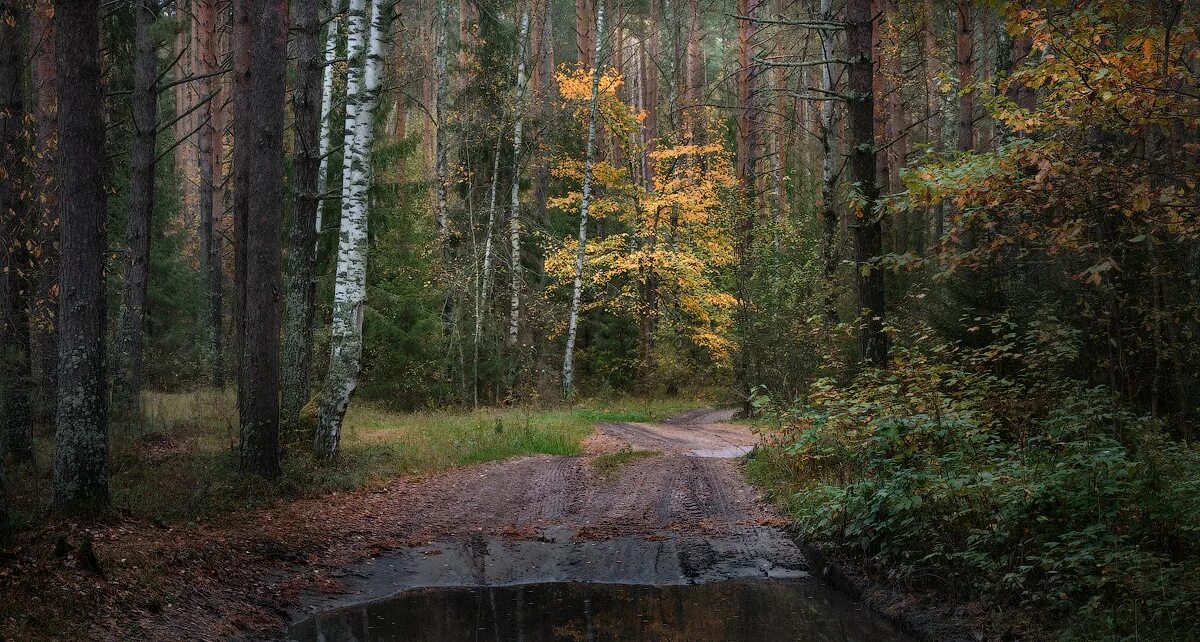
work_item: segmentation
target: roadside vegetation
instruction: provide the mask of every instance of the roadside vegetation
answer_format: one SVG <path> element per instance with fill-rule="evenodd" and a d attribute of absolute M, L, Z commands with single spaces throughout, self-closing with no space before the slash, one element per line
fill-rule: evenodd
<path fill-rule="evenodd" d="M 1062 369 L 1078 356 L 1075 339 L 1044 324 L 1022 330 L 1002 323 L 983 330 L 1006 339 L 981 349 L 917 339 L 896 350 L 892 369 L 865 371 L 846 386 L 829 379 L 818 380 L 801 400 L 766 412 L 764 444 L 749 459 L 748 472 L 792 516 L 809 542 L 883 582 L 917 592 L 931 591 L 958 605 L 972 604 L 982 610 L 992 636 L 1054 634 L 1065 640 L 1192 640 L 1200 628 L 1200 447 L 1171 439 L 1164 424 L 1115 402 L 1109 390 L 1070 377 Z"/>
<path fill-rule="evenodd" d="M 395 411 L 378 404 L 357 403 L 348 411 L 341 452 L 335 462 L 318 459 L 296 434 L 285 440 L 282 476 L 272 481 L 239 475 L 236 401 L 232 392 L 206 390 L 189 393 L 147 393 L 144 398 L 145 416 L 142 421 L 114 427 L 111 458 L 113 509 L 126 515 L 171 523 L 185 523 L 225 512 L 262 506 L 272 502 L 359 488 L 403 475 L 424 474 L 455 467 L 531 454 L 580 455 L 582 442 L 600 422 L 655 421 L 705 403 L 692 398 L 656 399 L 625 397 L 584 399 L 570 406 L 528 406 L 494 409 L 406 412 Z M 14 519 L 32 523 L 49 510 L 53 440 L 39 438 L 35 464 L 11 468 L 10 489 Z"/>

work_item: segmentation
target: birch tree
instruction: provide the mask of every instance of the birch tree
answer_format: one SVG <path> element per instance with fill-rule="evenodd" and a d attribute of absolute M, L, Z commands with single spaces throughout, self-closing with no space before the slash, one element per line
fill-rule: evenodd
<path fill-rule="evenodd" d="M 600 53 L 604 23 L 604 2 L 597 2 L 596 30 L 593 74 L 590 100 L 580 215 L 580 220 L 573 289 L 568 321 L 568 332 L 562 372 L 563 393 L 565 398 L 571 395 L 573 383 L 573 355 L 576 339 L 582 289 L 583 270 L 586 256 L 587 226 L 593 179 L 593 167 L 595 163 L 597 126 L 599 117 L 599 89 L 601 77 Z"/>
<path fill-rule="evenodd" d="M 527 9 L 523 14 L 518 34 L 517 73 L 514 104 L 513 163 L 512 172 L 510 225 L 509 229 L 511 260 L 511 291 L 508 339 L 509 346 L 516 346 L 519 336 L 521 276 L 521 231 L 519 194 L 520 182 L 520 172 L 519 168 L 523 139 L 523 107 L 525 86 L 526 54 L 526 42 L 529 25 L 529 14 Z M 515 384 L 515 369 L 513 379 Z"/>
<path fill-rule="evenodd" d="M 496 204 L 499 179 L 500 155 L 503 131 L 497 137 L 493 158 L 492 176 L 489 190 L 488 213 L 485 229 L 484 250 L 476 288 L 475 313 L 475 322 L 473 342 L 473 397 L 475 405 L 478 405 L 479 370 L 479 352 L 483 326 L 483 311 L 488 299 L 491 281 L 494 227 L 496 215 Z"/>
<path fill-rule="evenodd" d="M 61 242 L 59 317 L 59 391 L 56 422 L 56 449 L 54 471 L 54 508 L 58 514 L 83 515 L 98 513 L 108 507 L 108 426 L 104 364 L 105 342 L 105 196 L 102 166 L 105 157 L 101 83 L 99 1 L 59 3 L 56 8 L 59 115 L 58 177 L 60 190 Z"/>
<path fill-rule="evenodd" d="M 372 0 L 369 37 L 367 32 L 363 0 L 351 0 L 348 21 L 348 65 L 341 218 L 331 331 L 331 349 L 328 375 L 320 408 L 315 444 L 318 453 L 330 458 L 337 456 L 345 411 L 357 386 L 363 347 L 363 316 L 366 295 L 368 192 L 371 177 L 369 152 L 373 139 L 373 114 L 380 82 L 379 62 L 382 56 L 384 17 L 382 0 Z"/>

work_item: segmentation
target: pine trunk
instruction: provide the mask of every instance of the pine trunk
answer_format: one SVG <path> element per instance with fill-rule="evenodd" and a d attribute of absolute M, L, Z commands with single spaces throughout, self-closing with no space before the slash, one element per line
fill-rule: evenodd
<path fill-rule="evenodd" d="M 599 116 L 599 87 L 602 73 L 600 64 L 596 64 L 593 70 L 589 112 L 578 238 L 578 245 L 576 257 L 572 298 L 568 322 L 568 331 L 562 373 L 562 381 L 564 398 L 569 398 L 573 390 L 574 354 L 582 293 L 583 273 L 586 254 L 587 231 L 596 149 L 596 138 Z M 604 20 L 604 0 L 599 0 L 597 7 L 596 30 L 594 60 L 599 61 Z"/>
<path fill-rule="evenodd" d="M 62 2 L 56 6 L 59 140 L 58 168 L 61 248 L 59 315 L 59 379 L 54 476 L 54 509 L 61 515 L 85 515 L 98 513 L 108 507 L 108 443 L 105 363 L 105 196 L 102 167 L 105 156 L 100 54 L 99 1 Z"/>
<path fill-rule="evenodd" d="M 37 281 L 31 313 L 33 340 L 37 355 L 36 387 L 39 399 L 35 419 L 46 424 L 52 424 L 56 400 L 58 357 L 57 323 L 59 234 L 55 164 L 57 140 L 57 107 L 54 12 L 51 0 L 37 0 L 30 16 L 31 43 L 37 43 L 32 62 L 32 92 L 34 99 L 34 187 L 31 200 L 37 212 L 38 237 L 41 254 L 37 267 Z"/>
<path fill-rule="evenodd" d="M 874 135 L 872 79 L 873 69 L 872 61 L 873 25 L 870 0 L 849 0 L 846 10 L 847 56 L 849 63 L 848 113 L 849 119 L 850 165 L 854 187 L 854 213 L 853 224 L 856 269 L 855 273 L 858 297 L 860 358 L 866 366 L 887 367 L 887 340 L 883 329 L 884 313 L 883 273 L 877 263 L 882 253 L 882 228 L 878 213 L 877 158 Z"/>
<path fill-rule="evenodd" d="M 0 295 L 0 423 L 0 469 L 6 460 L 27 461 L 32 459 L 32 421 L 30 404 L 32 376 L 29 348 L 28 300 L 30 264 L 29 242 L 32 231 L 24 198 L 25 175 L 20 169 L 24 160 L 25 105 L 22 90 L 21 73 L 25 59 L 23 28 L 25 20 L 21 3 L 7 2 L 0 6 L 0 213 Z"/>
<path fill-rule="evenodd" d="M 248 41 L 250 48 L 248 77 L 239 85 L 246 111 L 235 111 L 235 144 L 251 148 L 243 155 L 246 175 L 235 187 L 246 191 L 238 200 L 245 204 L 244 299 L 240 378 L 241 469 L 245 472 L 271 478 L 280 474 L 278 439 L 279 428 L 281 293 L 282 289 L 281 262 L 283 118 L 287 53 L 288 9 L 287 0 L 236 0 L 248 14 L 247 22 L 234 27 L 249 27 L 249 32 L 235 35 L 235 47 Z"/>
<path fill-rule="evenodd" d="M 133 140 L 131 156 L 130 211 L 127 225 L 123 291 L 118 332 L 113 402 L 118 415 L 133 416 L 140 414 L 140 399 L 143 337 L 149 276 L 150 224 L 153 216 L 157 122 L 157 47 L 151 32 L 157 19 L 158 0 L 138 0 L 135 6 L 135 48 L 133 102 Z"/>
<path fill-rule="evenodd" d="M 217 126 L 221 100 L 219 93 L 219 81 L 210 76 L 200 81 L 203 95 L 208 101 L 201 110 L 205 122 L 198 133 L 199 148 L 198 161 L 200 172 L 200 208 L 199 227 L 201 280 L 203 293 L 203 317 L 208 337 L 210 381 L 214 388 L 224 387 L 224 370 L 222 308 L 223 280 L 220 257 L 219 231 L 216 227 L 221 209 L 216 196 L 216 186 L 219 170 L 220 153 Z M 199 50 L 197 58 L 199 75 L 206 76 L 215 72 L 219 66 L 216 45 L 216 0 L 197 0 L 196 8 Z"/>
<path fill-rule="evenodd" d="M 324 57 L 321 50 L 320 18 L 316 2 L 302 2 L 295 6 L 294 26 L 297 75 L 293 98 L 294 132 L 293 155 L 293 213 L 288 255 L 283 352 L 281 428 L 284 432 L 293 432 L 299 429 L 300 411 L 309 400 L 316 272 L 317 213 L 320 202 L 320 146 Z"/>
<path fill-rule="evenodd" d="M 974 149 L 974 113 L 975 93 L 973 85 L 975 80 L 974 55 L 974 21 L 972 7 L 972 0 L 957 0 L 956 67 L 959 84 L 958 122 L 958 150 L 967 151 Z"/>

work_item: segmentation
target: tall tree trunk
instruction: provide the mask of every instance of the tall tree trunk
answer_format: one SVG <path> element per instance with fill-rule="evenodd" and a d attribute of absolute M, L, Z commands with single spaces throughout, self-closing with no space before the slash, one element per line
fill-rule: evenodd
<path fill-rule="evenodd" d="M 544 121 L 552 112 L 554 96 L 553 89 L 554 51 L 553 0 L 546 0 L 543 10 L 542 35 L 540 39 L 541 48 L 538 52 L 538 62 L 535 74 L 539 79 L 537 96 L 539 100 L 538 117 Z M 547 220 L 547 201 L 549 190 L 550 157 L 539 149 L 537 163 L 531 197 L 535 224 L 540 226 Z"/>
<path fill-rule="evenodd" d="M 295 8 L 295 47 L 297 59 L 297 76 L 293 99 L 294 131 L 293 158 L 293 213 L 289 247 L 283 349 L 281 429 L 286 432 L 298 430 L 301 411 L 310 395 L 316 265 L 317 213 L 319 207 L 320 141 L 324 57 L 321 50 L 320 19 L 316 1 L 298 3 Z"/>
<path fill-rule="evenodd" d="M 31 265 L 28 249 L 31 232 L 25 200 L 25 174 L 22 170 L 27 146 L 24 140 L 26 113 L 22 90 L 21 73 L 26 57 L 23 28 L 26 23 L 24 3 L 7 1 L 0 4 L 0 307 L 0 430 L 0 469 L 6 460 L 23 461 L 32 459 L 32 422 L 30 404 L 32 374 L 29 349 L 28 296 Z"/>
<path fill-rule="evenodd" d="M 496 215 L 496 203 L 499 178 L 500 152 L 503 139 L 502 132 L 497 137 L 493 158 L 492 176 L 489 191 L 488 215 L 485 230 L 484 251 L 476 289 L 475 312 L 475 322 L 473 342 L 473 393 L 474 405 L 479 406 L 479 354 L 482 335 L 484 311 L 488 303 L 491 281 L 494 227 Z"/>
<path fill-rule="evenodd" d="M 448 20 L 448 0 L 436 0 L 438 20 L 434 65 L 434 71 L 437 93 L 434 105 L 435 139 L 435 223 L 444 258 L 449 249 L 449 225 L 447 207 L 448 190 L 447 127 L 446 119 L 448 108 L 447 42 Z M 449 265 L 443 265 L 443 269 L 448 269 Z"/>
<path fill-rule="evenodd" d="M 384 28 L 383 0 L 372 0 L 368 45 L 363 42 L 365 27 L 361 0 L 351 0 L 348 40 L 351 54 L 347 84 L 345 158 L 340 229 L 331 332 L 331 350 L 328 377 L 321 402 L 315 449 L 329 459 L 337 455 L 344 416 L 357 384 L 363 347 L 363 318 L 366 295 L 368 210 L 368 189 L 371 177 L 369 152 L 373 139 L 373 114 L 380 82 L 380 65 Z"/>
<path fill-rule="evenodd" d="M 820 104 L 819 128 L 822 151 L 821 178 L 822 261 L 824 278 L 828 289 L 825 307 L 827 318 L 831 321 L 837 320 L 837 309 L 834 294 L 834 281 L 839 261 L 838 244 L 837 240 L 839 225 L 836 197 L 838 174 L 836 167 L 838 156 L 836 132 L 838 116 L 837 103 L 828 99 L 834 92 L 834 66 L 832 61 L 836 44 L 835 32 L 823 29 L 818 33 L 821 50 L 821 59 L 828 62 L 820 66 L 820 83 L 823 99 Z M 832 21 L 832 0 L 821 0 L 821 20 Z"/>
<path fill-rule="evenodd" d="M 208 337 L 210 381 L 214 388 L 224 387 L 224 371 L 222 305 L 223 275 L 221 267 L 219 233 L 216 227 L 222 207 L 216 197 L 216 182 L 220 164 L 216 126 L 222 100 L 219 96 L 219 82 L 210 76 L 200 81 L 203 95 L 208 100 L 202 109 L 203 123 L 198 133 L 199 149 L 200 187 L 199 247 L 203 299 L 204 321 Z M 197 57 L 197 71 L 202 77 L 215 73 L 218 67 L 215 0 L 195 0 L 199 51 Z"/>
<path fill-rule="evenodd" d="M 252 148 L 244 156 L 246 176 L 234 187 L 249 191 L 240 198 L 245 205 L 244 302 L 241 355 L 240 414 L 241 441 L 240 454 L 242 471 L 271 478 L 280 473 L 278 440 L 280 391 L 281 263 L 283 116 L 287 52 L 288 8 L 287 0 L 236 0 L 248 14 L 248 21 L 234 26 L 250 30 L 234 37 L 237 44 L 250 41 L 248 77 L 234 89 L 243 92 L 246 110 L 235 112 L 235 144 Z M 253 176 L 253 190 L 248 179 Z"/>
<path fill-rule="evenodd" d="M 568 331 L 562 373 L 562 382 L 564 398 L 569 398 L 573 389 L 574 355 L 582 291 L 582 281 L 586 252 L 587 229 L 596 150 L 596 138 L 599 116 L 599 87 L 602 71 L 599 63 L 604 22 L 604 0 L 597 0 L 597 9 L 595 47 L 593 60 L 597 62 L 593 69 L 583 181 L 580 214 L 580 219 L 572 298 L 568 322 Z"/>
<path fill-rule="evenodd" d="M 699 0 L 688 0 L 689 12 L 687 80 L 688 96 L 686 103 L 690 117 L 688 124 L 690 136 L 694 144 L 703 144 L 704 125 L 701 118 L 704 86 L 704 80 L 703 53 L 701 47 L 701 30 Z"/>
<path fill-rule="evenodd" d="M 322 97 L 320 120 L 318 185 L 317 190 L 318 196 L 323 197 L 327 189 L 329 174 L 329 155 L 331 142 L 335 60 L 337 56 L 338 26 L 345 23 L 340 20 L 331 20 L 328 25 L 323 56 Z M 322 217 L 324 206 L 319 199 L 314 224 L 315 233 L 313 257 L 316 261 L 322 230 Z M 341 0 L 333 0 L 338 12 L 345 3 Z M 404 129 L 402 125 L 399 129 L 402 136 Z"/>
<path fill-rule="evenodd" d="M 515 347 L 518 341 L 520 322 L 520 297 L 522 281 L 520 202 L 519 198 L 520 182 L 520 158 L 522 153 L 523 119 L 525 83 L 525 71 L 526 41 L 530 15 L 525 11 L 522 17 L 517 46 L 517 74 L 514 101 L 514 117 L 512 182 L 510 193 L 510 223 L 509 227 L 511 262 L 511 290 L 508 341 L 510 347 Z M 517 354 L 510 357 L 513 364 L 510 380 L 510 387 L 515 387 L 517 371 Z"/>
<path fill-rule="evenodd" d="M 736 154 L 736 173 L 739 184 L 741 210 L 737 227 L 735 249 L 737 258 L 736 289 L 737 306 L 736 321 L 739 328 L 739 349 L 735 364 L 736 378 L 744 400 L 743 410 L 748 413 L 752 374 L 753 348 L 750 340 L 751 302 L 751 283 L 753 272 L 754 235 L 758 216 L 758 199 L 759 115 L 756 81 L 760 70 L 756 60 L 759 0 L 737 0 L 737 14 L 746 17 L 738 20 L 736 90 L 737 111 Z"/>
<path fill-rule="evenodd" d="M 138 0 L 135 6 L 135 37 L 134 86 L 132 95 L 134 132 L 131 156 L 130 211 L 127 226 L 127 248 L 122 299 L 118 332 L 113 402 L 119 415 L 136 416 L 140 413 L 142 348 L 149 274 L 150 226 L 154 208 L 154 190 L 157 123 L 157 45 L 151 32 L 157 18 L 158 0 Z"/>
<path fill-rule="evenodd" d="M 606 0 L 575 0 L 575 10 L 576 14 L 575 29 L 577 52 L 576 62 L 584 68 L 592 66 L 595 62 L 594 52 L 595 44 L 599 39 L 595 22 L 597 3 L 602 3 Z"/>
<path fill-rule="evenodd" d="M 233 18 L 231 41 L 232 69 L 233 73 L 231 99 L 232 112 L 231 129 L 233 136 L 231 181 L 232 235 L 234 250 L 233 298 L 232 306 L 233 326 L 233 349 L 239 413 L 243 410 L 242 403 L 248 396 L 244 388 L 245 379 L 242 375 L 246 320 L 247 219 L 249 215 L 250 175 L 250 161 L 254 146 L 243 142 L 250 136 L 249 123 L 251 68 L 251 57 L 252 32 L 250 22 L 250 9 L 254 0 L 233 0 L 232 8 Z"/>
<path fill-rule="evenodd" d="M 1013 40 L 1009 73 L 1018 71 L 1030 62 L 1030 56 L 1032 52 L 1032 38 L 1022 35 Z M 1036 93 L 1034 89 L 1021 82 L 1010 82 L 1007 91 L 1007 97 L 1023 109 L 1033 109 L 1035 105 Z"/>
<path fill-rule="evenodd" d="M 106 154 L 102 116 L 99 13 L 99 0 L 58 2 L 55 15 L 59 106 L 58 184 L 61 221 L 61 289 L 59 301 L 59 387 L 54 475 L 54 506 L 57 513 L 67 515 L 97 514 L 108 506 L 108 436 L 105 364 L 105 195 L 101 168 Z"/>
<path fill-rule="evenodd" d="M 958 125 L 958 137 L 957 146 L 960 151 L 969 151 L 975 149 L 974 132 L 974 115 L 975 91 L 973 86 L 975 79 L 974 50 L 974 21 L 972 8 L 973 0 L 957 0 L 956 67 L 959 84 Z"/>
<path fill-rule="evenodd" d="M 935 152 L 944 149 L 943 131 L 945 110 L 943 104 L 945 100 L 940 89 L 940 78 L 942 67 L 937 39 L 937 27 L 934 0 L 923 0 L 922 8 L 923 16 L 923 35 L 922 50 L 925 75 L 926 94 L 926 119 L 927 123 L 926 142 Z M 927 251 L 934 252 L 941 241 L 944 231 L 944 205 L 940 202 L 930 207 L 927 237 Z"/>
<path fill-rule="evenodd" d="M 882 226 L 878 216 L 877 157 L 874 135 L 872 79 L 873 67 L 872 63 L 873 25 L 870 0 L 849 0 L 846 7 L 847 56 L 849 63 L 848 117 L 851 154 L 850 163 L 854 188 L 854 215 L 853 224 L 856 268 L 855 272 L 859 307 L 859 331 L 860 357 L 865 366 L 886 367 L 888 347 L 884 328 L 884 303 L 883 274 L 877 262 L 882 252 Z"/>
<path fill-rule="evenodd" d="M 54 12 L 51 0 L 37 0 L 30 14 L 30 42 L 36 44 L 31 67 L 34 103 L 34 187 L 30 201 L 35 209 L 40 255 L 37 267 L 37 281 L 31 314 L 33 338 L 38 363 L 36 387 L 39 399 L 35 420 L 52 424 L 56 399 L 58 362 L 57 323 L 59 232 L 55 163 L 57 140 L 57 106 L 55 33 L 53 25 Z"/>

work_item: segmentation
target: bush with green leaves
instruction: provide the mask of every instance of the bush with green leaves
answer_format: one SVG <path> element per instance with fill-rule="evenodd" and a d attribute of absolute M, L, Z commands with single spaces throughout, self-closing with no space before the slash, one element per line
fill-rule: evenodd
<path fill-rule="evenodd" d="M 985 347 L 969 349 L 920 337 L 897 349 L 892 369 L 865 371 L 848 387 L 825 379 L 815 383 L 803 403 L 780 413 L 778 425 L 750 463 L 751 471 L 788 507 L 812 542 L 862 558 L 895 581 L 945 590 L 978 602 L 992 610 L 1023 609 L 1070 639 L 1188 639 L 1200 622 L 1200 448 L 1171 440 L 1160 423 L 1130 411 L 1106 389 L 1068 378 L 1062 373 L 1074 356 L 1074 337 L 1052 319 L 1019 327 L 1003 318 L 980 321 L 978 331 L 991 335 Z"/>

